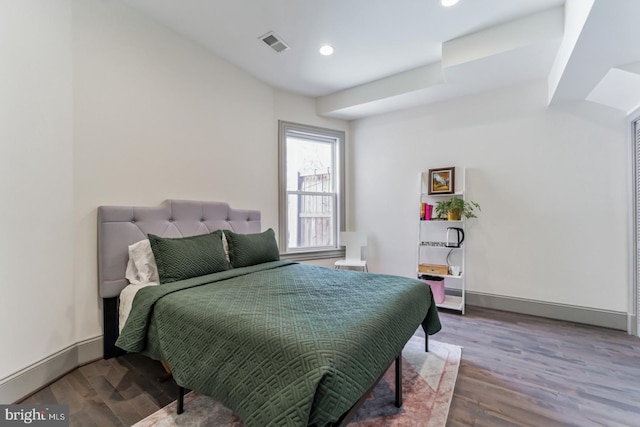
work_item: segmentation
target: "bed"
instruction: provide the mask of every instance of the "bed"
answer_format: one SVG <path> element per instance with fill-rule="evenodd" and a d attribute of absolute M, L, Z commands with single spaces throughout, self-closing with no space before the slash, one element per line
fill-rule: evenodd
<path fill-rule="evenodd" d="M 100 292 L 104 302 L 105 358 L 116 356 L 126 351 L 142 353 L 168 364 L 182 394 L 185 388 L 215 397 L 239 415 L 246 426 L 315 425 L 343 425 L 389 366 L 396 360 L 396 376 L 400 375 L 399 355 L 404 345 L 421 324 L 427 335 L 438 332 L 440 324 L 429 286 L 421 281 L 393 276 L 309 266 L 282 260 L 273 251 L 274 234 L 262 231 L 259 211 L 231 209 L 227 203 L 168 200 L 158 207 L 135 207 L 103 206 L 98 209 L 98 255 Z M 118 295 L 128 284 L 125 274 L 129 246 L 148 237 L 156 249 L 175 238 L 187 237 L 210 242 L 221 234 L 227 239 L 230 268 L 190 277 L 175 276 L 173 281 L 139 290 L 121 335 L 118 326 Z M 158 251 L 159 269 L 164 255 Z M 264 260 L 260 254 L 271 252 Z"/>

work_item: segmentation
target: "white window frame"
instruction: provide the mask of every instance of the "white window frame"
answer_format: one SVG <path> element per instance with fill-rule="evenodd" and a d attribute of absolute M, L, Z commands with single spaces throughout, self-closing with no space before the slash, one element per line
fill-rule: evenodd
<path fill-rule="evenodd" d="M 279 121 L 279 238 L 281 258 L 293 260 L 304 260 L 344 257 L 344 249 L 338 246 L 338 233 L 344 230 L 345 218 L 345 132 L 341 131 L 283 121 Z M 287 202 L 288 196 L 286 170 L 286 143 L 288 135 L 296 135 L 313 140 L 320 140 L 334 143 L 335 193 L 335 199 L 333 239 L 334 245 L 330 247 L 316 248 L 288 248 L 288 215 Z"/>

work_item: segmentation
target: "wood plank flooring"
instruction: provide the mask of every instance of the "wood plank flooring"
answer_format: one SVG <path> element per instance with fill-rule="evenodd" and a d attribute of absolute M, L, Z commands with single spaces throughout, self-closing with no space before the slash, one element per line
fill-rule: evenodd
<path fill-rule="evenodd" d="M 444 329 L 432 339 L 463 346 L 462 359 L 447 426 L 608 426 L 640 426 L 640 339 L 624 332 L 469 306 L 465 315 L 443 311 L 441 317 Z M 27 403 L 69 403 L 71 426 L 129 426 L 174 400 L 177 395 L 177 385 L 171 380 L 162 384 L 156 380 L 164 372 L 160 364 L 141 356 L 127 355 L 114 359 L 97 361 L 76 369 L 23 401 Z"/>
<path fill-rule="evenodd" d="M 463 346 L 461 365 L 447 424 L 451 426 L 640 426 L 640 339 L 619 331 L 479 308 L 471 307 L 465 316 L 443 315 L 443 330 L 433 338 Z"/>

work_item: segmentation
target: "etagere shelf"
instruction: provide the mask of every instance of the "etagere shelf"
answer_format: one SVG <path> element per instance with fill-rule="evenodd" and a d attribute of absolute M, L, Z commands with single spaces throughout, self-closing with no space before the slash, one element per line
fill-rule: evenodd
<path fill-rule="evenodd" d="M 444 301 L 437 303 L 437 307 L 459 311 L 464 315 L 465 309 L 465 300 L 466 286 L 465 265 L 466 251 L 464 242 L 458 247 L 446 247 L 447 228 L 453 227 L 465 230 L 465 220 L 449 221 L 445 219 L 428 219 L 419 218 L 417 250 L 418 254 L 417 267 L 417 277 L 424 280 L 429 277 L 442 278 L 444 282 Z M 465 168 L 455 168 L 455 186 L 453 194 L 429 194 L 429 184 L 430 176 L 429 172 L 421 172 L 421 183 L 420 204 L 427 204 L 433 206 L 431 216 L 435 216 L 435 206 L 441 201 L 455 197 L 464 199 L 465 177 Z M 459 268 L 459 274 L 452 274 L 452 266 Z M 431 266 L 439 272 L 425 271 Z"/>

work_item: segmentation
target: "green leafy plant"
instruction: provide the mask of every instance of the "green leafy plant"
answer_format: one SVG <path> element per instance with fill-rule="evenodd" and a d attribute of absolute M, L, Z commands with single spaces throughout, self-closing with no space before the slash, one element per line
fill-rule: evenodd
<path fill-rule="evenodd" d="M 439 201 L 435 208 L 435 213 L 438 218 L 444 218 L 446 217 L 450 220 L 460 220 L 462 217 L 467 218 L 477 218 L 475 210 L 481 211 L 480 205 L 472 200 L 468 202 L 456 197 L 452 197 L 451 199 Z"/>

